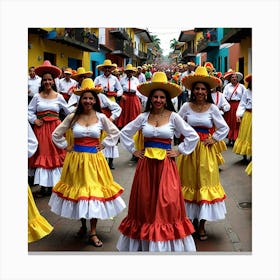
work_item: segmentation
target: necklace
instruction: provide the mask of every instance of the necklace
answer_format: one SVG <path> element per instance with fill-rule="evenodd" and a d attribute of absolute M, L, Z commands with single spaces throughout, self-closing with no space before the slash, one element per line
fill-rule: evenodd
<path fill-rule="evenodd" d="M 196 109 L 198 112 L 202 112 L 205 107 L 205 104 L 200 105 L 196 104 Z"/>
<path fill-rule="evenodd" d="M 84 115 L 82 118 L 84 122 L 84 124 L 86 127 L 90 126 L 95 123 L 97 122 L 97 118 L 95 113 L 94 112 L 88 115 Z"/>
<path fill-rule="evenodd" d="M 154 114 L 156 113 L 152 113 L 153 117 L 153 121 L 155 122 L 155 126 L 158 127 L 160 123 L 160 121 L 164 116 L 164 114 L 165 110 L 163 109 L 160 113 Z"/>

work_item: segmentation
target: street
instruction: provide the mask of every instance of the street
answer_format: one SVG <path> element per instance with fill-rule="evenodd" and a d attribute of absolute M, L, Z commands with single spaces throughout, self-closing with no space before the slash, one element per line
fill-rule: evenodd
<path fill-rule="evenodd" d="M 228 148 L 223 154 L 226 163 L 220 166 L 220 174 L 221 182 L 227 195 L 226 203 L 227 211 L 226 219 L 218 222 L 206 222 L 206 228 L 208 235 L 208 240 L 202 241 L 195 239 L 197 253 L 204 252 L 210 252 L 214 253 L 229 252 L 235 253 L 239 252 L 248 253 L 252 253 L 252 179 L 245 171 L 247 164 L 242 161 L 242 156 L 234 154 L 231 147 Z M 116 245 L 119 235 L 118 226 L 127 213 L 127 208 L 118 216 L 110 220 L 99 220 L 97 226 L 97 234 L 103 242 L 103 246 L 100 249 L 87 244 L 87 237 L 80 239 L 75 236 L 80 227 L 80 221 L 62 218 L 51 212 L 48 205 L 49 197 L 42 198 L 35 198 L 36 203 L 40 212 L 49 222 L 54 228 L 53 232 L 41 240 L 28 244 L 28 248 L 29 254 L 59 252 L 83 252 L 98 253 L 107 252 L 119 253 L 116 249 Z M 119 183 L 125 190 L 122 196 L 128 206 L 130 190 L 134 174 L 136 163 L 131 161 L 131 155 L 118 144 L 120 154 L 119 158 L 114 160 L 114 164 L 116 169 L 112 171 L 115 181 Z M 35 186 L 31 191 L 35 191 L 37 187 Z"/>

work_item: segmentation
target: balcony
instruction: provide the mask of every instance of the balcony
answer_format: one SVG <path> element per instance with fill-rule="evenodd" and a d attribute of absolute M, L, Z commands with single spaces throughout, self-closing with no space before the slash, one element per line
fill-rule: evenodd
<path fill-rule="evenodd" d="M 213 39 L 213 41 L 206 38 L 202 38 L 198 41 L 197 48 L 197 52 L 209 52 L 209 51 L 214 49 L 214 48 L 218 49 L 220 45 L 220 44 L 217 40 Z"/>
<path fill-rule="evenodd" d="M 182 58 L 185 59 L 189 57 L 197 56 L 196 55 L 194 51 L 190 46 L 189 48 L 185 49 L 182 53 Z"/>
<path fill-rule="evenodd" d="M 247 37 L 251 37 L 252 35 L 252 29 L 250 28 L 224 28 L 224 36 L 222 40 L 221 41 L 222 45 L 224 43 L 239 43 L 241 40 L 246 38 Z"/>
<path fill-rule="evenodd" d="M 75 48 L 77 48 L 83 51 L 92 52 L 97 52 L 98 50 L 98 39 L 95 35 L 85 31 L 83 28 L 66 28 L 65 27 L 63 35 L 62 33 L 56 33 L 56 31 L 49 32 L 45 37 L 47 39 L 53 40 L 57 42 L 71 46 Z"/>
<path fill-rule="evenodd" d="M 120 40 L 116 40 L 114 47 L 114 51 L 110 54 L 118 55 L 122 56 L 126 58 L 131 58 L 133 55 L 133 46 L 131 42 L 127 41 Z"/>
<path fill-rule="evenodd" d="M 116 38 L 124 40 L 128 40 L 129 39 L 129 35 L 128 34 L 125 30 L 125 28 L 115 28 L 111 30 L 110 29 L 110 34 L 114 35 Z"/>
<path fill-rule="evenodd" d="M 143 52 L 144 51 L 139 51 L 138 54 L 139 59 L 143 60 L 147 60 L 147 53 Z"/>

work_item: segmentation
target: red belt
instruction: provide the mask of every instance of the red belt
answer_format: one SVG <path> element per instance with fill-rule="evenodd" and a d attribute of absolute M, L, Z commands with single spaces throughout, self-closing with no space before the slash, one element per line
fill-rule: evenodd
<path fill-rule="evenodd" d="M 95 146 L 99 145 L 99 140 L 98 138 L 84 137 L 82 138 L 76 138 L 75 137 L 74 142 L 76 145 L 87 146 Z"/>
<path fill-rule="evenodd" d="M 51 121 L 59 119 L 59 114 L 57 112 L 48 110 L 48 111 L 37 112 L 37 118 L 40 119 L 44 120 L 45 121 Z"/>
<path fill-rule="evenodd" d="M 109 92 L 109 91 L 105 94 L 109 96 L 113 96 L 117 97 L 117 93 L 115 92 Z"/>

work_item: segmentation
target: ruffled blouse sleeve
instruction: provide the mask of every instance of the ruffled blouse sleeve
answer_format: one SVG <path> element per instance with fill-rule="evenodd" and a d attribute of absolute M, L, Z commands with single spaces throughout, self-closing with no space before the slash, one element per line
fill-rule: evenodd
<path fill-rule="evenodd" d="M 34 95 L 30 102 L 28 106 L 28 121 L 32 124 L 34 124 L 34 122 L 37 118 L 36 112 L 37 114 L 37 108 L 38 96 L 39 94 L 38 93 Z"/>
<path fill-rule="evenodd" d="M 65 149 L 68 145 L 67 141 L 64 135 L 65 135 L 66 131 L 70 128 L 70 124 L 73 117 L 74 117 L 74 113 L 67 115 L 66 117 L 56 128 L 53 132 L 52 135 L 52 140 L 57 147 L 61 149 Z"/>
<path fill-rule="evenodd" d="M 175 135 L 181 135 L 184 137 L 182 142 L 178 145 L 178 150 L 181 154 L 187 155 L 193 152 L 199 140 L 199 137 L 197 133 L 189 124 L 184 121 L 180 115 L 176 113 L 172 113 L 171 118 L 172 116 L 172 122 L 174 123 L 175 131 Z"/>
<path fill-rule="evenodd" d="M 98 119 L 99 117 L 102 123 L 102 126 L 104 130 L 107 134 L 107 136 L 103 139 L 102 144 L 106 147 L 112 147 L 116 145 L 117 145 L 120 136 L 120 132 L 116 125 L 107 118 L 105 114 L 101 113 L 98 113 Z"/>
<path fill-rule="evenodd" d="M 213 104 L 211 107 L 212 113 L 213 122 L 215 126 L 216 129 L 212 136 L 216 141 L 220 141 L 224 139 L 225 139 L 228 134 L 229 130 L 229 128 L 225 120 L 217 107 Z"/>
<path fill-rule="evenodd" d="M 133 137 L 136 133 L 138 131 L 142 128 L 143 123 L 147 120 L 148 115 L 147 113 L 143 113 L 139 115 L 135 119 L 122 128 L 120 136 L 120 141 L 124 148 L 130 152 L 130 153 L 134 153 L 137 149 L 135 147 L 135 142 L 133 138 Z"/>

